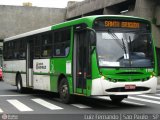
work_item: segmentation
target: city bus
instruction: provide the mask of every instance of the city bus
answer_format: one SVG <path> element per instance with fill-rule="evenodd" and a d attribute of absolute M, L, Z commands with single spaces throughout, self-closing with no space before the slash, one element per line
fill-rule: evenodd
<path fill-rule="evenodd" d="M 100 15 L 96 16 L 88 16 L 47 27 L 7 38 L 4 41 L 4 60 L 3 65 L 4 81 L 12 85 L 16 85 L 19 92 L 23 92 L 28 88 L 53 92 L 58 93 L 62 102 L 67 103 L 71 102 L 75 96 L 79 95 L 80 96 L 92 97 L 97 96 L 109 96 L 113 102 L 120 102 L 129 95 L 155 93 L 157 84 L 157 61 L 154 42 L 152 36 L 151 24 L 148 20 L 141 18 L 130 16 L 106 15 Z"/>

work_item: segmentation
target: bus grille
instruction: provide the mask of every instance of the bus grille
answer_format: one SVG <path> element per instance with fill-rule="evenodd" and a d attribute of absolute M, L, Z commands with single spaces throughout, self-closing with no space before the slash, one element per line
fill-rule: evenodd
<path fill-rule="evenodd" d="M 113 88 L 104 90 L 107 92 L 134 92 L 138 91 L 136 92 L 141 91 L 146 91 L 150 89 L 151 88 L 145 87 L 136 87 L 136 89 L 130 90 L 131 89 L 126 89 L 123 87 L 119 87 L 117 88 Z"/>
<path fill-rule="evenodd" d="M 145 81 L 149 80 L 149 77 L 146 78 L 136 79 L 127 80 L 129 79 L 113 79 L 109 78 L 109 81 L 114 82 L 128 82 L 131 81 L 129 82 L 134 81 L 132 82 L 141 81 Z"/>

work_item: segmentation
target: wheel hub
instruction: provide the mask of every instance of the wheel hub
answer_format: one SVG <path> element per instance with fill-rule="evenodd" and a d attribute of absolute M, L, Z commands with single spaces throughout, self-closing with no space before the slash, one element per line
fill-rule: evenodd
<path fill-rule="evenodd" d="M 64 98 L 66 97 L 68 93 L 68 89 L 67 85 L 63 85 L 62 88 L 61 93 Z"/>
<path fill-rule="evenodd" d="M 19 81 L 18 80 L 18 85 L 17 85 L 19 90 L 20 90 L 21 86 Z"/>

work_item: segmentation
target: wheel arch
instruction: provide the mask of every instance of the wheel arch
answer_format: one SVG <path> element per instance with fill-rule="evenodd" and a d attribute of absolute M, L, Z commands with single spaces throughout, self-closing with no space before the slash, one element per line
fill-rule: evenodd
<path fill-rule="evenodd" d="M 67 78 L 63 73 L 59 75 L 57 85 L 57 90 L 59 94 L 59 87 L 60 83 L 63 78 L 67 79 Z"/>
<path fill-rule="evenodd" d="M 21 73 L 18 71 L 17 70 L 15 81 L 15 82 L 17 86 L 17 80 L 19 74 L 21 76 Z M 21 77 L 21 78 L 22 78 L 23 77 Z M 21 82 L 22 82 L 22 81 L 21 80 Z"/>

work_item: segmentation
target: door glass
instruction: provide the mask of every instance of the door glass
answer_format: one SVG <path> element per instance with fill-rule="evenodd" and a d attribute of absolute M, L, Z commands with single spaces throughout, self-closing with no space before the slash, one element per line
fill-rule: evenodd
<path fill-rule="evenodd" d="M 77 45 L 76 44 L 77 48 L 77 51 L 76 49 L 77 53 L 76 64 L 77 65 L 76 70 L 77 75 L 76 76 L 76 87 L 79 88 L 85 89 L 86 87 L 86 79 L 87 75 L 89 72 L 89 63 L 90 59 L 89 55 L 90 57 L 89 52 L 89 41 L 87 35 L 87 31 L 81 31 L 77 32 L 77 39 L 76 37 L 77 43 L 76 41 Z"/>

